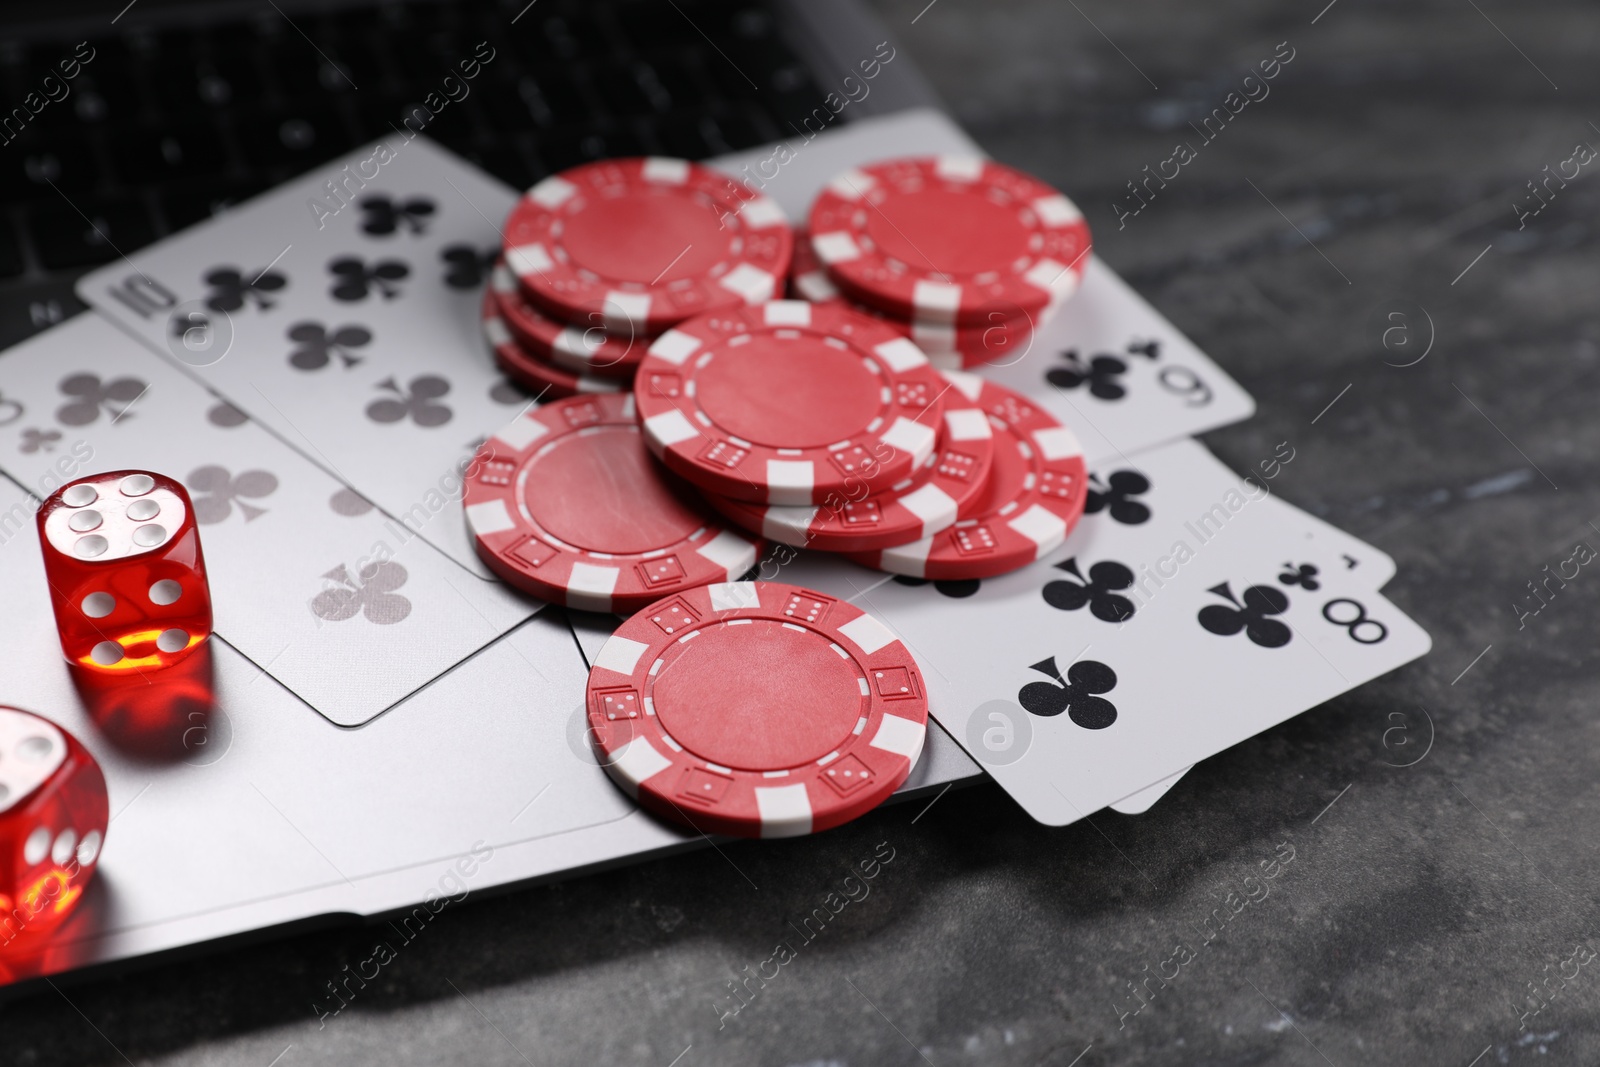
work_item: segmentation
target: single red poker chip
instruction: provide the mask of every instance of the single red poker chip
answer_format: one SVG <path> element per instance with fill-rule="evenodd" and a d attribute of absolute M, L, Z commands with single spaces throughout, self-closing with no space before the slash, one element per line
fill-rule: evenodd
<path fill-rule="evenodd" d="M 647 441 L 668 466 L 705 491 L 755 503 L 804 504 L 825 502 L 831 495 L 858 496 L 895 485 L 921 467 L 935 447 L 945 384 L 915 344 L 883 323 L 842 306 L 815 305 L 800 301 L 773 301 L 760 306 L 701 315 L 662 334 L 651 347 L 636 376 L 634 388 Z"/>
<path fill-rule="evenodd" d="M 540 400 L 549 400 L 589 393 L 615 393 L 624 390 L 629 383 L 621 379 L 574 373 L 539 358 L 520 344 L 499 313 L 493 290 L 485 293 L 482 324 L 485 336 L 493 351 L 496 364 L 505 375 Z"/>
<path fill-rule="evenodd" d="M 465 485 L 463 503 L 467 524 L 481 559 L 506 582 L 544 599 L 585 611 L 632 612 L 674 592 L 740 577 L 754 565 L 763 546 L 706 515 L 691 491 L 659 466 L 642 443 L 630 395 L 571 397 L 529 410 L 495 433 L 476 454 Z"/>
<path fill-rule="evenodd" d="M 993 431 L 987 414 L 967 396 L 978 396 L 979 384 L 972 376 L 961 372 L 943 372 L 955 388 L 946 393 L 938 449 L 916 475 L 882 493 L 852 499 L 840 496 L 817 505 L 790 506 L 753 504 L 708 494 L 707 501 L 713 508 L 749 531 L 788 545 L 839 552 L 879 550 L 926 538 L 954 524 L 962 512 L 980 498 L 989 479 L 994 446 Z"/>
<path fill-rule="evenodd" d="M 783 583 L 739 582 L 696 588 L 659 601 L 624 623 L 598 652 L 587 683 L 587 706 L 592 740 L 610 776 L 649 811 L 698 831 L 748 837 L 794 836 L 828 829 L 865 814 L 886 799 L 905 780 L 920 754 L 926 733 L 928 695 L 911 652 L 880 622 L 847 602 Z"/>
<path fill-rule="evenodd" d="M 974 399 L 987 414 L 994 430 L 994 457 L 988 485 L 954 526 L 922 540 L 876 552 L 847 554 L 856 562 L 893 573 L 933 580 L 956 580 L 993 577 L 1028 565 L 1062 544 L 1083 512 L 1088 486 L 1081 446 L 1072 432 L 1022 395 L 988 380 L 965 375 L 980 388 Z"/>
<path fill-rule="evenodd" d="M 789 266 L 793 237 L 777 203 L 732 177 L 685 160 L 651 157 L 615 159 L 578 166 L 543 180 L 527 191 L 508 216 L 504 233 L 504 259 L 532 300 L 556 317 L 585 326 L 596 312 L 608 330 L 619 335 L 653 333 L 705 311 L 762 303 L 777 296 Z"/>
<path fill-rule="evenodd" d="M 987 323 L 970 326 L 894 321 L 925 353 L 933 365 L 942 369 L 972 369 L 991 364 L 1010 364 L 1024 357 L 1031 348 L 1037 325 L 1033 317 L 1025 313 L 1015 318 L 1007 317 L 995 310 Z"/>
<path fill-rule="evenodd" d="M 909 320 L 847 298 L 834 283 L 812 249 L 806 229 L 796 229 L 789 281 L 790 297 L 818 304 L 840 304 L 879 318 L 912 339 L 924 351 L 933 366 L 942 369 L 969 369 L 992 363 L 1009 363 L 1021 358 L 1031 347 L 1036 324 L 1035 317 L 1018 307 L 995 304 L 985 308 L 977 325 L 958 326 L 948 323 Z M 1050 312 L 1048 308 L 1038 316 L 1043 319 Z"/>
<path fill-rule="evenodd" d="M 988 310 L 1013 307 L 1035 315 L 1071 296 L 1082 273 L 1091 245 L 1089 229 L 1077 207 L 1064 195 L 1030 176 L 981 158 L 943 156 L 894 159 L 843 172 L 829 183 L 813 203 L 807 226 L 814 252 L 836 285 L 851 297 L 909 320 L 981 325 Z"/>
<path fill-rule="evenodd" d="M 625 335 L 613 337 L 600 325 L 598 316 L 586 327 L 559 321 L 547 315 L 528 300 L 514 277 L 501 261 L 492 270 L 490 286 L 498 313 L 521 346 L 545 361 L 577 375 L 591 375 L 631 380 L 653 337 L 641 336 L 630 339 Z"/>

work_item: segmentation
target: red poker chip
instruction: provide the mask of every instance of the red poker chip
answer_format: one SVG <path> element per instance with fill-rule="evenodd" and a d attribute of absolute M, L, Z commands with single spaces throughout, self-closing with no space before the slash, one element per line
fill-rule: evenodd
<path fill-rule="evenodd" d="M 492 290 L 485 293 L 482 324 L 485 336 L 493 351 L 497 366 L 509 378 L 541 400 L 549 400 L 589 393 L 615 393 L 625 389 L 628 383 L 620 379 L 576 374 L 542 360 L 519 344 L 501 315 Z"/>
<path fill-rule="evenodd" d="M 1009 363 L 1021 358 L 1030 350 L 1036 325 L 1035 318 L 1019 307 L 991 306 L 985 310 L 978 325 L 965 326 L 905 319 L 848 299 L 836 286 L 811 247 L 807 230 L 796 229 L 789 281 L 790 296 L 817 304 L 842 304 L 885 321 L 917 343 L 935 367 L 943 369 L 970 369 L 990 363 Z M 1049 314 L 1048 308 L 1039 315 L 1041 320 Z"/>
<path fill-rule="evenodd" d="M 962 512 L 980 498 L 989 478 L 994 446 L 993 431 L 987 414 L 967 396 L 978 396 L 979 384 L 971 375 L 945 371 L 945 377 L 956 387 L 945 395 L 940 447 L 915 477 L 882 493 L 854 499 L 840 498 L 809 506 L 759 505 L 708 495 L 711 506 L 744 528 L 781 543 L 838 552 L 883 549 L 928 537 L 954 524 Z"/>
<path fill-rule="evenodd" d="M 897 325 L 925 352 L 933 365 L 942 368 L 972 369 L 990 364 L 1010 364 L 1024 357 L 1032 347 L 1035 331 L 1041 324 L 1025 313 L 1012 319 L 995 310 L 985 324 L 966 326 L 897 321 Z"/>
<path fill-rule="evenodd" d="M 736 179 L 686 160 L 653 157 L 606 160 L 576 167 L 545 179 L 527 191 L 510 213 L 505 226 L 505 260 L 531 299 L 555 316 L 586 326 L 597 313 L 608 330 L 622 336 L 656 332 L 705 311 L 762 303 L 776 296 L 788 269 L 793 239 L 780 206 Z"/>
<path fill-rule="evenodd" d="M 651 347 L 635 378 L 634 389 L 648 444 L 669 467 L 705 491 L 754 503 L 805 504 L 878 491 L 911 476 L 934 450 L 945 384 L 915 344 L 883 323 L 841 306 L 815 305 L 799 301 L 773 301 L 760 306 L 702 315 L 664 333 Z"/>
<path fill-rule="evenodd" d="M 643 608 L 663 596 L 708 583 L 730 581 L 751 569 L 763 547 L 705 514 L 687 487 L 676 488 L 642 443 L 630 395 L 571 397 L 529 410 L 494 434 L 477 453 L 464 489 L 464 514 L 480 558 L 506 582 L 544 599 L 582 610 L 623 613 Z"/>
<path fill-rule="evenodd" d="M 1026 566 L 1061 545 L 1083 513 L 1088 486 L 1081 446 L 1072 432 L 1022 395 L 990 381 L 968 376 L 980 389 L 973 398 L 987 414 L 995 432 L 993 468 L 986 487 L 954 526 L 923 540 L 875 552 L 847 554 L 853 561 L 893 573 L 933 580 L 956 580 L 993 577 Z"/>
<path fill-rule="evenodd" d="M 814 252 L 838 287 L 853 298 L 909 320 L 980 325 L 989 311 L 1014 307 L 1034 315 L 1072 295 L 1091 246 L 1089 229 L 1077 207 L 1064 195 L 1028 175 L 980 158 L 943 156 L 893 159 L 843 173 L 832 180 L 813 203 L 808 223 Z"/>
<path fill-rule="evenodd" d="M 611 336 L 599 323 L 598 315 L 588 327 L 556 321 L 529 302 L 503 261 L 497 263 L 491 275 L 490 289 L 493 293 L 497 311 L 519 344 L 545 361 L 577 375 L 585 374 L 630 380 L 653 338 L 648 336 L 632 338 Z"/>
<path fill-rule="evenodd" d="M 696 588 L 662 600 L 623 623 L 597 654 L 586 688 L 592 740 L 610 776 L 649 811 L 702 832 L 749 837 L 795 836 L 836 827 L 877 807 L 905 780 L 920 754 L 926 733 L 927 695 L 921 674 L 910 652 L 882 623 L 849 603 L 787 584 L 736 582 Z"/>

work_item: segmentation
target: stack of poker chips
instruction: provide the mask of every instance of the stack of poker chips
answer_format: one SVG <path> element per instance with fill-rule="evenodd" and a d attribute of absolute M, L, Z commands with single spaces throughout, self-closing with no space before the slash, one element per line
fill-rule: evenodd
<path fill-rule="evenodd" d="M 970 157 L 925 157 L 890 160 L 837 175 L 812 205 L 806 231 L 798 236 L 789 280 L 793 295 L 817 303 L 841 301 L 881 318 L 915 341 L 939 368 L 959 369 L 1018 359 L 1028 351 L 1033 335 L 1077 288 L 1091 247 L 1088 226 L 1072 200 L 1036 179 L 992 162 Z"/>
<path fill-rule="evenodd" d="M 793 238 L 780 207 L 736 180 L 686 160 L 630 157 L 578 166 L 537 183 L 519 200 L 505 222 L 503 249 L 484 300 L 483 327 L 503 373 L 543 399 L 624 390 L 649 345 L 664 329 L 699 314 L 761 302 L 780 294 L 790 263 Z"/>
<path fill-rule="evenodd" d="M 646 808 L 705 832 L 773 837 L 817 831 L 861 815 L 891 794 L 915 765 L 925 735 L 926 691 L 911 653 L 869 614 L 825 594 L 772 582 L 740 582 L 770 542 L 842 554 L 862 564 L 925 579 L 972 580 L 1023 567 L 1061 544 L 1084 509 L 1088 477 L 1073 433 L 1022 395 L 963 370 L 1025 351 L 1034 329 L 1074 289 L 1089 247 L 1088 230 L 1069 200 L 1033 179 L 981 159 L 897 159 L 839 175 L 817 199 L 799 242 L 776 204 L 733 179 L 687 161 L 651 158 L 590 163 L 542 181 L 517 202 L 483 307 L 484 330 L 502 370 L 544 401 L 495 433 L 480 450 L 465 489 L 465 516 L 479 554 L 504 581 L 564 606 L 632 615 L 595 658 L 586 705 L 592 740 L 608 773 Z M 809 683 L 797 691 L 778 662 L 805 673 Z M 787 282 L 801 299 L 775 299 Z"/>
<path fill-rule="evenodd" d="M 1029 176 L 981 159 L 928 157 L 892 160 L 841 173 L 818 196 L 798 237 L 774 202 L 727 176 L 690 162 L 656 158 L 603 161 L 562 172 L 529 189 L 506 221 L 504 251 L 484 299 L 484 327 L 504 371 L 543 398 L 617 392 L 629 401 L 616 410 L 579 406 L 563 415 L 569 425 L 637 420 L 636 452 L 625 469 L 660 486 L 649 500 L 678 502 L 668 523 L 631 500 L 594 505 L 592 522 L 624 513 L 642 533 L 532 530 L 534 540 L 557 547 L 508 549 L 501 514 L 527 516 L 539 506 L 510 500 L 476 531 L 481 552 L 503 576 L 551 600 L 596 610 L 637 610 L 655 593 L 715 580 L 764 540 L 843 555 L 868 566 L 919 578 L 957 580 L 988 577 L 1024 566 L 1061 544 L 1081 513 L 1088 490 L 1081 450 L 1072 432 L 1021 395 L 963 369 L 1026 351 L 1032 332 L 1075 288 L 1091 243 L 1083 217 L 1065 196 Z M 501 470 L 529 461 L 531 444 L 555 430 L 521 420 L 485 447 L 499 452 Z M 588 479 L 557 463 L 544 493 L 599 493 L 601 461 L 591 460 Z M 712 515 L 705 545 L 679 543 L 698 517 Z M 599 561 L 637 558 L 640 571 Z M 786 280 L 798 300 L 773 300 Z M 664 562 L 670 547 L 699 554 Z"/>

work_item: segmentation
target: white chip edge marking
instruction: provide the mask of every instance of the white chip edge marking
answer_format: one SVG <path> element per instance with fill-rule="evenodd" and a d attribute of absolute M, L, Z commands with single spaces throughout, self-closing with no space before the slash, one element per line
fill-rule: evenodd
<path fill-rule="evenodd" d="M 926 365 L 928 361 L 927 355 L 911 339 L 902 337 L 874 346 L 874 351 L 890 368 L 899 373 L 904 373 Z"/>
<path fill-rule="evenodd" d="M 730 531 L 721 531 L 696 549 L 699 554 L 724 569 L 727 577 L 731 579 L 743 574 L 755 564 L 757 555 L 754 543 Z"/>
<path fill-rule="evenodd" d="M 810 460 L 796 461 L 772 459 L 766 462 L 766 479 L 769 503 L 787 505 L 808 504 L 812 502 L 815 483 L 815 466 Z"/>
<path fill-rule="evenodd" d="M 485 335 L 492 346 L 499 347 L 512 343 L 512 336 L 503 320 L 496 316 L 483 318 L 483 327 Z"/>
<path fill-rule="evenodd" d="M 879 439 L 886 444 L 910 454 L 913 458 L 913 468 L 919 468 L 931 454 L 936 440 L 936 433 L 932 428 L 908 418 L 900 416 Z"/>
<path fill-rule="evenodd" d="M 532 417 L 531 413 L 506 424 L 496 431 L 492 439 L 503 443 L 513 450 L 521 451 L 550 432 L 549 428 L 539 419 Z"/>
<path fill-rule="evenodd" d="M 918 316 L 937 323 L 954 322 L 961 303 L 962 289 L 960 285 L 923 280 L 919 280 L 913 286 L 913 305 Z"/>
<path fill-rule="evenodd" d="M 893 633 L 873 616 L 867 614 L 863 614 L 850 622 L 838 627 L 838 631 L 847 637 L 865 652 L 870 655 L 897 640 Z"/>
<path fill-rule="evenodd" d="M 683 441 L 699 437 L 699 432 L 683 413 L 675 409 L 671 409 L 644 420 L 643 426 L 651 439 L 663 448 L 669 448 Z"/>
<path fill-rule="evenodd" d="M 800 836 L 811 833 L 813 822 L 813 810 L 804 783 L 778 787 L 756 787 L 754 791 L 761 823 L 761 837 L 768 838 Z"/>
<path fill-rule="evenodd" d="M 647 644 L 614 634 L 604 644 L 594 660 L 593 666 L 598 669 L 603 669 L 625 676 L 631 676 L 635 670 L 640 659 L 650 648 Z"/>
<path fill-rule="evenodd" d="M 805 301 L 785 300 L 773 300 L 763 306 L 763 319 L 767 326 L 810 326 L 812 321 L 811 304 Z"/>
<path fill-rule="evenodd" d="M 927 559 L 932 550 L 934 538 L 928 537 L 911 543 L 884 550 L 879 554 L 882 562 L 894 564 L 894 571 L 913 577 L 925 577 Z"/>
<path fill-rule="evenodd" d="M 1047 258 L 1037 261 L 1023 276 L 1023 281 L 1051 295 L 1051 299 L 1061 299 L 1076 288 L 1077 279 L 1075 272 L 1068 269 L 1066 265 Z"/>
<path fill-rule="evenodd" d="M 635 797 L 641 784 L 672 766 L 672 761 L 661 753 L 643 736 L 637 736 L 620 749 L 608 766 Z"/>
<path fill-rule="evenodd" d="M 707 587 L 712 609 L 718 611 L 741 610 L 760 606 L 759 592 L 753 582 L 727 582 L 713 584 Z"/>
<path fill-rule="evenodd" d="M 942 377 L 953 386 L 970 401 L 976 403 L 981 395 L 982 390 L 986 382 L 979 375 L 958 370 L 946 370 L 940 372 Z"/>
<path fill-rule="evenodd" d="M 805 547 L 810 538 L 810 527 L 820 509 L 815 506 L 800 505 L 796 506 L 773 505 L 767 508 L 763 514 L 762 531 L 763 537 L 796 547 Z"/>
<path fill-rule="evenodd" d="M 648 317 L 652 301 L 648 294 L 609 290 L 606 294 L 602 310 L 602 321 L 608 331 L 627 334 L 641 328 Z"/>
<path fill-rule="evenodd" d="M 701 339 L 685 332 L 672 329 L 660 335 L 649 347 L 648 354 L 679 367 L 696 351 L 703 345 Z"/>
<path fill-rule="evenodd" d="M 1075 434 L 1064 425 L 1036 430 L 1031 436 L 1041 456 L 1049 462 L 1082 455 L 1082 447 Z"/>
<path fill-rule="evenodd" d="M 718 280 L 720 286 L 738 295 L 749 305 L 760 304 L 771 300 L 777 292 L 778 280 L 774 274 L 748 263 L 742 263 Z"/>
<path fill-rule="evenodd" d="M 944 412 L 948 439 L 958 441 L 984 440 L 992 438 L 992 427 L 985 412 L 976 408 L 959 408 Z"/>
<path fill-rule="evenodd" d="M 597 351 L 601 348 L 605 341 L 603 333 L 597 333 L 598 339 L 592 342 L 589 339 L 590 330 L 576 326 L 567 326 L 558 333 L 551 346 L 554 350 L 574 357 L 586 363 L 590 362 Z"/>
<path fill-rule="evenodd" d="M 513 529 L 515 524 L 503 500 L 498 498 L 467 506 L 464 510 L 467 522 L 475 535 L 483 537 Z"/>
<path fill-rule="evenodd" d="M 1080 222 L 1083 217 L 1076 204 L 1062 193 L 1034 200 L 1032 207 L 1047 227 L 1062 227 Z"/>
<path fill-rule="evenodd" d="M 554 266 L 553 261 L 542 244 L 535 244 L 516 246 L 506 249 L 505 260 L 508 267 L 520 277 L 543 274 Z"/>
<path fill-rule="evenodd" d="M 946 528 L 956 521 L 958 510 L 958 502 L 938 486 L 928 482 L 916 490 L 900 498 L 898 503 L 922 520 L 922 534 L 926 536 Z"/>
<path fill-rule="evenodd" d="M 871 192 L 877 185 L 876 179 L 857 169 L 851 168 L 841 173 L 829 181 L 827 188 L 836 195 L 847 200 L 854 201 Z"/>
<path fill-rule="evenodd" d="M 612 596 L 620 575 L 620 568 L 577 561 L 573 565 L 566 584 L 567 605 L 578 609 L 605 612 L 611 610 Z"/>
<path fill-rule="evenodd" d="M 795 289 L 808 301 L 815 303 L 823 303 L 839 298 L 840 293 L 824 271 L 819 269 L 802 274 L 796 277 L 793 282 Z"/>
<path fill-rule="evenodd" d="M 690 171 L 690 164 L 686 160 L 669 157 L 646 157 L 642 167 L 642 175 L 647 180 L 664 184 L 682 185 L 687 181 Z"/>
<path fill-rule="evenodd" d="M 759 196 L 744 203 L 739 210 L 738 216 L 754 229 L 763 229 L 787 223 L 787 216 L 777 201 L 769 197 Z"/>
<path fill-rule="evenodd" d="M 1035 559 L 1062 543 L 1067 536 L 1067 526 L 1062 518 L 1039 504 L 1033 504 L 1019 516 L 1010 520 L 1007 525 L 1016 532 L 1036 544 Z"/>
<path fill-rule="evenodd" d="M 920 754 L 925 740 L 926 724 L 901 716 L 886 714 L 881 721 L 878 730 L 869 743 L 872 747 L 895 753 L 904 757 L 914 764 Z"/>
<path fill-rule="evenodd" d="M 852 235 L 847 232 L 840 231 L 813 235 L 812 240 L 813 252 L 822 263 L 830 266 L 838 263 L 851 261 L 860 257 L 860 250 Z"/>
<path fill-rule="evenodd" d="M 576 193 L 577 187 L 572 183 L 558 176 L 552 176 L 542 180 L 529 189 L 525 195 L 527 199 L 541 206 L 552 209 L 558 207 Z"/>
<path fill-rule="evenodd" d="M 985 164 L 984 158 L 972 156 L 957 156 L 941 155 L 936 159 L 936 171 L 938 176 L 947 180 L 969 182 L 978 180 L 982 175 Z"/>

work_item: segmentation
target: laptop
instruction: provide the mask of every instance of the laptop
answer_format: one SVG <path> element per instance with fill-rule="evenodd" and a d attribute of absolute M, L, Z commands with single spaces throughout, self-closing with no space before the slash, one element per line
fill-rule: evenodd
<path fill-rule="evenodd" d="M 108 23 L 103 8 L 74 19 L 71 3 L 10 27 L 0 47 L 0 93 L 20 101 L 63 56 L 94 50 L 66 96 L 0 123 L 0 349 L 81 316 L 84 344 L 135 344 L 80 303 L 73 288 L 82 274 L 221 213 L 389 130 L 454 58 L 486 39 L 499 51 L 473 102 L 428 129 L 427 137 L 514 189 L 587 159 L 654 153 L 699 159 L 735 173 L 771 158 L 773 141 L 806 141 L 766 191 L 797 219 L 826 179 L 852 165 L 894 154 L 977 153 L 887 31 L 852 0 L 610 0 L 578 3 L 184 4 L 136 0 Z M 97 874 L 76 912 L 39 957 L 14 964 L 13 990 L 58 974 L 92 975 L 129 962 L 310 925 L 423 921 L 447 902 L 713 844 L 646 815 L 604 775 L 584 734 L 583 691 L 589 663 L 618 620 L 546 608 L 430 678 L 383 713 L 353 727 L 332 722 L 219 635 L 193 669 L 196 695 L 195 727 L 158 752 L 132 742 L 137 707 L 104 707 L 72 684 L 58 650 L 32 525 L 0 522 L 0 588 L 12 591 L 0 627 L 11 679 L 0 701 L 46 714 L 86 743 L 107 772 L 112 818 Z M 896 800 L 932 794 L 982 773 L 931 721 L 927 748 Z M 0 396 L 26 384 L 24 362 L 0 356 Z M 0 515 L 13 514 L 29 485 L 0 479 Z M 892 53 L 863 92 L 859 63 Z"/>

